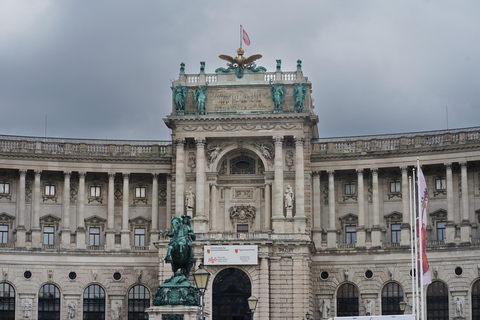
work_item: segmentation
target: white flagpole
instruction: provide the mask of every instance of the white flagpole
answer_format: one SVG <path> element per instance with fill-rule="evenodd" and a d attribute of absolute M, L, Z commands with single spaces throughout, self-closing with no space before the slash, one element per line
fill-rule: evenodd
<path fill-rule="evenodd" d="M 240 48 L 242 48 L 242 43 L 243 33 L 242 31 L 243 27 L 244 26 L 240 25 Z"/>
<path fill-rule="evenodd" d="M 423 239 L 422 235 L 423 231 L 423 213 L 421 207 L 421 192 L 420 188 L 417 188 L 417 207 L 419 218 L 419 224 L 420 258 L 420 282 L 421 304 L 421 311 L 422 319 L 424 319 L 425 313 L 425 309 L 424 290 L 423 285 L 424 287 L 423 276 L 424 272 L 423 267 Z M 420 167 L 419 160 L 417 157 L 417 177 L 418 185 L 420 182 L 420 175 L 419 177 Z"/>
<path fill-rule="evenodd" d="M 416 300 L 415 277 L 414 272 L 415 268 L 414 249 L 414 231 L 413 233 L 414 228 L 412 227 L 414 224 L 413 214 L 412 203 L 412 179 L 413 178 L 409 177 L 409 200 L 410 204 L 409 208 L 410 218 L 410 237 L 411 264 L 412 276 L 411 274 L 412 282 L 412 314 L 415 320 L 416 318 Z"/>
<path fill-rule="evenodd" d="M 416 309 L 417 319 L 421 318 L 420 317 L 420 305 L 418 287 L 419 282 L 418 279 L 419 274 L 417 259 L 418 261 L 418 244 L 417 227 L 416 229 L 417 224 L 416 207 L 415 208 L 416 200 L 416 184 L 414 180 L 412 184 L 413 186 L 413 199 L 414 199 L 413 203 L 414 209 L 413 207 L 414 221 L 413 229 L 414 234 L 415 254 L 415 267 L 414 272 L 415 284 L 415 288 L 416 296 L 415 294 L 416 304 Z M 416 170 L 414 166 L 413 171 L 413 176 L 415 179 Z"/>

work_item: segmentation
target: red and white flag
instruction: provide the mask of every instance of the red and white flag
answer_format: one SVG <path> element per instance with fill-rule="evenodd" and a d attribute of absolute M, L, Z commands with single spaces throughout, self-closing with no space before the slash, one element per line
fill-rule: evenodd
<path fill-rule="evenodd" d="M 247 33 L 244 29 L 242 29 L 243 33 L 243 40 L 246 45 L 249 46 L 251 42 L 250 41 L 249 37 Z"/>
<path fill-rule="evenodd" d="M 419 255 L 422 256 L 418 258 L 419 266 L 421 260 L 421 270 L 423 270 L 423 285 L 427 285 L 431 283 L 431 273 L 428 262 L 426 254 L 426 228 L 427 218 L 426 209 L 428 201 L 428 193 L 425 179 L 422 171 L 420 167 L 418 167 L 418 191 L 419 203 L 418 214 L 421 215 L 421 223 L 420 227 L 417 219 L 417 233 L 419 233 L 419 228 L 421 228 L 421 237 L 418 237 L 419 247 Z"/>

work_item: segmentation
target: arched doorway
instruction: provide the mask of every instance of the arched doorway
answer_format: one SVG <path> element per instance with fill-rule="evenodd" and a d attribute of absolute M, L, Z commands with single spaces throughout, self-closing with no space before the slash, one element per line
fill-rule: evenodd
<path fill-rule="evenodd" d="M 212 297 L 213 295 L 213 320 L 249 320 L 251 316 L 247 301 L 247 300 L 251 295 L 251 283 L 249 278 L 246 273 L 239 269 L 235 268 L 227 268 L 229 269 L 222 270 L 215 278 L 213 282 Z"/>
<path fill-rule="evenodd" d="M 385 285 L 382 291 L 382 315 L 400 315 L 404 313 L 400 309 L 400 302 L 403 301 L 403 290 L 399 283 L 394 282 L 390 282 Z"/>
<path fill-rule="evenodd" d="M 448 290 L 447 286 L 443 282 L 439 281 L 433 281 L 427 288 L 427 320 L 448 320 L 449 318 Z"/>
<path fill-rule="evenodd" d="M 337 294 L 337 316 L 359 316 L 359 298 L 358 300 L 359 294 L 357 288 L 353 284 L 349 283 L 345 283 L 338 289 Z"/>

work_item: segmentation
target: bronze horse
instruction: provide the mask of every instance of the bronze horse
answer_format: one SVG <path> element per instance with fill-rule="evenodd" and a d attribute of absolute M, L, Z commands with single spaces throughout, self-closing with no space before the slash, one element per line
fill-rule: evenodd
<path fill-rule="evenodd" d="M 190 223 L 190 216 L 183 215 L 182 220 L 178 217 L 172 217 L 173 232 L 167 233 L 167 236 L 171 237 L 167 253 L 165 258 L 165 262 L 170 263 L 174 274 L 180 269 L 180 272 L 188 279 L 192 267 L 194 263 L 192 240 L 195 241 L 195 235 Z"/>

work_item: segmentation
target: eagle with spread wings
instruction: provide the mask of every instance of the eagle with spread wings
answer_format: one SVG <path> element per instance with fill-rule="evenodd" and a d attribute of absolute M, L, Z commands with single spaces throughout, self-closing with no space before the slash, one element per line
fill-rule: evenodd
<path fill-rule="evenodd" d="M 253 66 L 254 62 L 259 59 L 262 58 L 262 55 L 258 54 L 253 55 L 246 58 L 242 55 L 244 55 L 244 51 L 241 47 L 237 51 L 237 57 L 233 57 L 226 55 L 220 55 L 219 58 L 223 60 L 228 61 L 227 65 L 232 68 L 236 69 L 238 68 L 245 69 L 250 67 Z"/>

